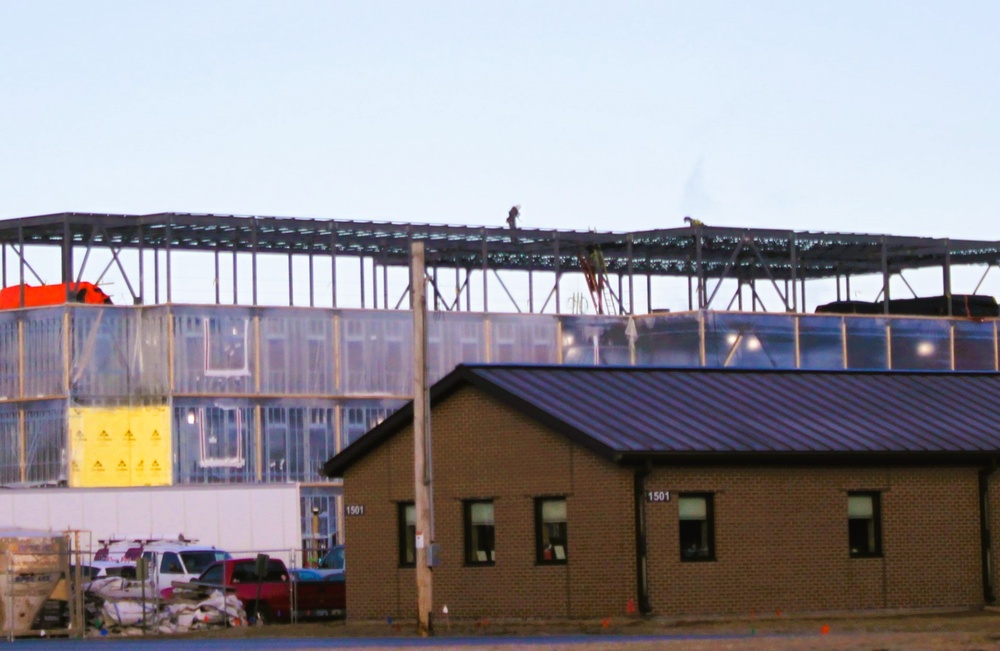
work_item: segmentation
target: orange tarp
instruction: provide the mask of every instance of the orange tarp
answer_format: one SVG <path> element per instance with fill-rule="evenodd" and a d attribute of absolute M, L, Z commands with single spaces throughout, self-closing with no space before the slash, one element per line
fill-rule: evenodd
<path fill-rule="evenodd" d="M 68 302 L 95 304 L 111 304 L 111 298 L 97 286 L 89 282 L 79 282 L 37 286 L 24 285 L 24 307 L 29 307 L 62 304 Z M 22 307 L 21 302 L 21 285 L 16 285 L 0 290 L 0 309 L 9 309 Z"/>

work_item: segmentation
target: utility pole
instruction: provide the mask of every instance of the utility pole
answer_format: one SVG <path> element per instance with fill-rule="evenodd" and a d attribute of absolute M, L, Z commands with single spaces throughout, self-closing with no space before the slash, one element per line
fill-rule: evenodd
<path fill-rule="evenodd" d="M 433 523 L 431 497 L 432 472 L 426 364 L 426 346 L 425 249 L 423 241 L 411 242 L 411 296 L 413 315 L 413 397 L 414 476 L 416 523 L 415 547 L 416 555 L 415 562 L 418 605 L 418 634 L 423 637 L 433 635 L 432 608 L 432 569 L 428 562 L 428 553 L 433 537 Z"/>

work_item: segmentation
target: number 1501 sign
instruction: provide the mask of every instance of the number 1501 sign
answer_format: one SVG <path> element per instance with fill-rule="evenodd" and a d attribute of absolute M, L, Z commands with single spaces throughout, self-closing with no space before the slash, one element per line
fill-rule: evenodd
<path fill-rule="evenodd" d="M 365 511 L 364 505 L 345 505 L 345 516 L 360 516 L 364 515 Z"/>
<path fill-rule="evenodd" d="M 646 502 L 653 503 L 670 502 L 670 491 L 646 491 Z"/>

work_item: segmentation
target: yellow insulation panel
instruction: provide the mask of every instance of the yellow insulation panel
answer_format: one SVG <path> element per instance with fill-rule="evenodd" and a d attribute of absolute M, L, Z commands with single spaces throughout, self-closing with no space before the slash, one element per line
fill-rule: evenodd
<path fill-rule="evenodd" d="M 165 406 L 144 406 L 140 407 L 79 407 L 70 409 L 69 419 L 70 435 L 70 487 L 113 487 L 170 485 L 172 481 L 171 458 L 171 421 L 169 408 Z"/>

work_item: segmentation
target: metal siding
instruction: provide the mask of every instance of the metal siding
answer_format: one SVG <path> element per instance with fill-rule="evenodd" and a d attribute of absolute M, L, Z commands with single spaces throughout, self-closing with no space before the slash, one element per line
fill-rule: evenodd
<path fill-rule="evenodd" d="M 471 366 L 468 370 L 495 387 L 617 452 L 661 453 L 666 452 L 721 453 L 734 452 L 805 453 L 828 452 L 976 452 L 1000 450 L 1000 439 L 994 407 L 1000 400 L 1000 374 L 771 371 L 753 372 L 679 369 L 495 366 Z"/>

